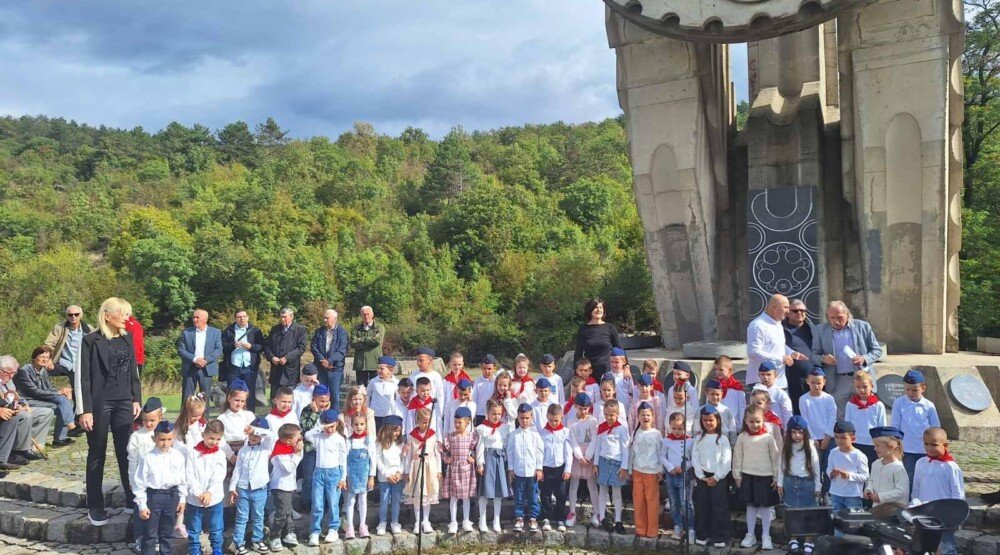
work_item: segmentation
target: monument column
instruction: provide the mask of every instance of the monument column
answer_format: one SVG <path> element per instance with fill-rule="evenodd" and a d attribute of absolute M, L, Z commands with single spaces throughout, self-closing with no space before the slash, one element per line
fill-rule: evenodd
<path fill-rule="evenodd" d="M 619 102 L 626 115 L 636 200 L 644 227 L 647 256 L 652 271 L 654 292 L 665 348 L 679 348 L 684 342 L 735 336 L 735 280 L 730 257 L 723 254 L 733 243 L 721 244 L 719 230 L 726 227 L 719 216 L 728 210 L 726 154 L 733 113 L 730 94 L 727 46 L 679 41 L 645 31 L 607 11 L 607 27 L 610 46 L 616 50 Z"/>

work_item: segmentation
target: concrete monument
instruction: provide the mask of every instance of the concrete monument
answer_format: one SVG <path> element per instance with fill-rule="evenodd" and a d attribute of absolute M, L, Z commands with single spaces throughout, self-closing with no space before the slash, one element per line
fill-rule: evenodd
<path fill-rule="evenodd" d="M 805 300 L 815 321 L 828 299 L 844 299 L 859 317 L 871 322 L 891 351 L 938 354 L 957 349 L 959 284 L 962 89 L 963 5 L 959 0 L 815 0 L 607 0 L 607 34 L 617 57 L 619 101 L 628 118 L 629 149 L 664 345 L 673 350 L 690 341 L 743 338 L 747 322 L 760 312 L 768 295 L 778 292 Z M 746 127 L 737 134 L 727 43 L 748 41 L 751 112 Z"/>

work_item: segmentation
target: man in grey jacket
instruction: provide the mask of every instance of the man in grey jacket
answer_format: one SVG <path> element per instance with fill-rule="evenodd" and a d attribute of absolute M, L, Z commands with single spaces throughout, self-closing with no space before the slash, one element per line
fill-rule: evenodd
<path fill-rule="evenodd" d="M 827 375 L 827 384 L 826 389 L 836 400 L 839 418 L 843 417 L 846 404 L 854 392 L 854 373 L 863 370 L 870 374 L 874 385 L 876 378 L 873 364 L 882 357 L 883 353 L 870 324 L 865 321 L 852 318 L 851 312 L 844 302 L 838 300 L 830 302 L 826 310 L 827 322 L 820 325 L 817 334 L 813 336 L 812 354 L 811 359 L 814 365 L 822 365 Z"/>
<path fill-rule="evenodd" d="M 94 331 L 93 327 L 83 321 L 83 315 L 82 308 L 76 305 L 70 305 L 65 312 L 66 320 L 54 326 L 47 337 L 44 343 L 52 349 L 50 372 L 52 376 L 61 375 L 69 377 L 71 387 L 77 389 L 76 377 L 80 362 L 79 355 L 83 336 Z"/>

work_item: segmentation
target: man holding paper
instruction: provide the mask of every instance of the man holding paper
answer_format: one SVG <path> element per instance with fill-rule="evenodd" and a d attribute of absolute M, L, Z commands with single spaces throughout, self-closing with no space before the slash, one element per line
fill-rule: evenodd
<path fill-rule="evenodd" d="M 846 404 L 854 392 L 854 373 L 863 370 L 871 374 L 873 385 L 876 379 L 873 363 L 881 358 L 883 353 L 870 324 L 864 321 L 853 318 L 850 309 L 841 301 L 830 301 L 826 311 L 827 321 L 818 327 L 818 334 L 813 336 L 812 354 L 810 358 L 814 365 L 823 366 L 827 377 L 826 389 L 834 398 L 837 404 L 838 418 L 843 418 Z"/>

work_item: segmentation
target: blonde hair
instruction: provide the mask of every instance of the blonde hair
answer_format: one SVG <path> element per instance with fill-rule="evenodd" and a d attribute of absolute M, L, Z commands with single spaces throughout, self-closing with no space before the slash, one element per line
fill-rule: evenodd
<path fill-rule="evenodd" d="M 108 324 L 106 318 L 107 315 L 116 314 L 126 319 L 132 315 L 132 305 L 127 301 L 117 297 L 111 297 L 102 302 L 97 312 L 97 324 L 101 333 L 105 338 L 111 339 L 127 333 L 123 330 L 112 330 Z"/>
<path fill-rule="evenodd" d="M 862 381 L 866 382 L 871 385 L 873 385 L 872 377 L 867 371 L 861 370 L 855 371 L 854 380 L 855 382 Z"/>
<path fill-rule="evenodd" d="M 888 451 L 897 459 L 901 459 L 903 454 L 902 447 L 902 442 L 899 438 L 888 436 L 882 436 L 874 439 L 873 441 L 881 441 L 885 443 Z"/>
<path fill-rule="evenodd" d="M 651 370 L 655 374 L 659 369 L 659 365 L 657 361 L 653 359 L 646 359 L 643 363 L 642 368 L 642 372 L 645 373 L 647 369 Z"/>
<path fill-rule="evenodd" d="M 201 394 L 190 395 L 186 400 L 175 422 L 175 428 L 177 436 L 183 444 L 189 426 L 188 422 L 195 411 L 201 410 L 203 415 L 206 405 L 204 398 Z"/>

